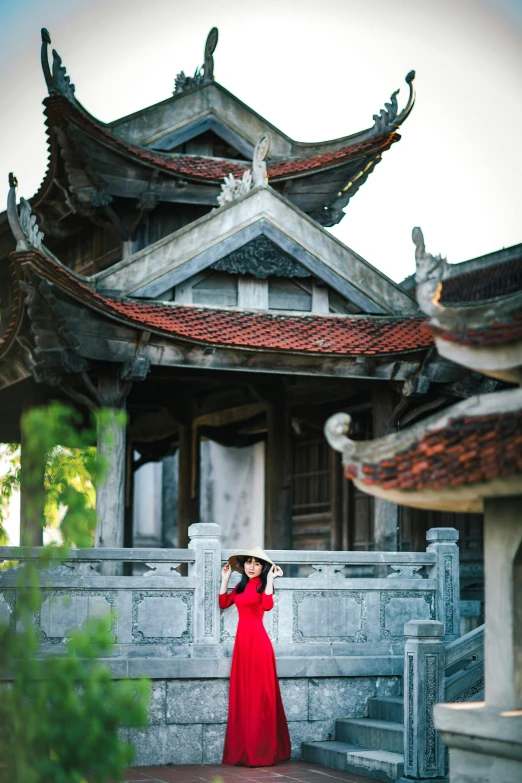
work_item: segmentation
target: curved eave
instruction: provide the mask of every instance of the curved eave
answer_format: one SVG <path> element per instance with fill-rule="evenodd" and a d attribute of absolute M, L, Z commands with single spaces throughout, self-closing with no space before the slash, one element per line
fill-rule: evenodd
<path fill-rule="evenodd" d="M 421 492 L 408 492 L 397 490 L 386 490 L 379 486 L 369 486 L 359 479 L 352 479 L 355 486 L 362 492 L 398 505 L 427 510 L 463 513 L 483 513 L 485 499 L 493 497 L 509 496 L 522 494 L 522 479 L 520 475 L 513 475 L 508 477 L 483 483 L 479 483 L 454 489 L 448 487 L 441 490 L 425 490 Z"/>
<path fill-rule="evenodd" d="M 161 170 L 166 175 L 216 186 L 221 184 L 225 176 L 231 173 L 240 178 L 249 164 L 233 160 L 185 155 L 169 155 L 128 143 L 113 135 L 107 126 L 85 113 L 62 96 L 50 96 L 45 101 L 50 152 L 48 170 L 42 186 L 31 202 L 37 205 L 54 180 L 57 156 L 59 152 L 54 128 L 61 118 L 75 126 L 97 143 L 140 165 Z M 268 179 L 278 182 L 305 177 L 342 166 L 354 159 L 372 156 L 385 151 L 401 137 L 395 132 L 387 132 L 357 144 L 351 144 L 344 149 L 326 153 L 312 158 L 290 159 L 268 163 Z"/>
<path fill-rule="evenodd" d="M 0 360 L 6 358 L 14 344 L 21 327 L 24 313 L 22 292 L 20 287 L 18 266 L 11 257 L 9 262 L 12 282 L 12 293 L 13 303 L 6 326 L 0 337 Z"/>
<path fill-rule="evenodd" d="M 62 265 L 36 251 L 32 250 L 16 254 L 17 260 L 38 276 L 44 278 L 71 299 L 116 321 L 172 339 L 197 345 L 221 347 L 244 351 L 261 351 L 309 356 L 346 358 L 355 357 L 376 359 L 418 354 L 430 347 L 422 330 L 422 318 L 355 318 L 335 316 L 300 316 L 183 305 L 171 305 L 111 299 L 94 292 L 78 276 L 74 276 Z"/>
<path fill-rule="evenodd" d="M 325 434 L 331 446 L 342 453 L 345 475 L 366 493 L 404 505 L 435 510 L 480 511 L 486 497 L 522 493 L 522 389 L 515 389 L 470 398 L 405 430 L 374 441 L 353 441 L 347 437 L 351 419 L 345 414 L 337 414 L 325 424 Z"/>
<path fill-rule="evenodd" d="M 383 134 L 376 131 L 374 126 L 338 138 L 314 142 L 303 142 L 294 140 L 238 98 L 217 81 L 213 81 L 198 85 L 150 106 L 119 119 L 106 124 L 105 127 L 122 138 L 126 137 L 122 127 L 142 117 L 148 113 L 152 113 L 170 105 L 183 102 L 190 101 L 191 97 L 203 91 L 218 90 L 225 98 L 240 107 L 243 112 L 255 118 L 265 131 L 283 139 L 290 151 L 291 156 L 299 159 L 313 157 L 326 153 L 338 151 L 342 147 L 352 144 L 367 141 Z M 387 130 L 388 134 L 392 133 L 402 122 Z M 255 144 L 258 140 L 253 138 L 250 143 Z"/>
<path fill-rule="evenodd" d="M 426 327 L 434 336 L 439 353 L 446 358 L 468 368 L 502 380 L 518 383 L 522 380 L 522 290 L 494 298 L 445 305 L 441 300 L 441 291 L 444 287 L 444 281 L 429 280 L 417 287 L 417 299 L 422 311 L 431 317 Z"/>

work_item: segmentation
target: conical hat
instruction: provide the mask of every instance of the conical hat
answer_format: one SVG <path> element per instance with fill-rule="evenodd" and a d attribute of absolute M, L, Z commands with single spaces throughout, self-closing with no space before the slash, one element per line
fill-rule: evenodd
<path fill-rule="evenodd" d="M 267 554 L 266 552 L 259 547 L 256 547 L 252 549 L 239 552 L 230 557 L 228 561 L 232 569 L 240 573 L 244 572 L 243 567 L 237 562 L 237 558 L 252 558 L 265 561 L 273 565 L 275 565 L 271 558 Z"/>

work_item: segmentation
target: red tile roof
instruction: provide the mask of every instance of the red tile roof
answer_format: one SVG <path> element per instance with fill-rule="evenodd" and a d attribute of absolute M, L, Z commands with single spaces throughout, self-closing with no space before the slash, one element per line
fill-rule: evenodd
<path fill-rule="evenodd" d="M 488 482 L 494 479 L 522 473 L 522 410 L 488 415 L 455 417 L 444 427 L 426 432 L 415 442 L 405 449 L 376 463 L 364 462 L 360 465 L 350 464 L 345 466 L 346 478 L 360 478 L 365 485 L 378 485 L 385 490 L 417 491 L 434 490 Z"/>
<path fill-rule="evenodd" d="M 251 167 L 251 163 L 225 159 L 181 154 L 175 155 L 164 154 L 147 148 L 129 144 L 116 136 L 103 125 L 74 106 L 61 96 L 50 96 L 45 101 L 50 128 L 62 118 L 68 119 L 87 133 L 115 150 L 126 155 L 184 177 L 220 183 L 226 175 L 231 173 L 236 177 L 242 177 L 245 170 Z M 268 165 L 268 179 L 278 180 L 338 165 L 360 157 L 383 152 L 401 138 L 397 132 L 387 132 L 363 142 L 348 144 L 336 151 L 324 153 L 313 157 L 275 162 Z"/>
<path fill-rule="evenodd" d="M 100 296 L 62 266 L 35 251 L 16 254 L 21 263 L 25 263 L 39 275 L 86 305 L 119 320 L 181 339 L 206 345 L 323 355 L 350 356 L 371 356 L 400 354 L 430 348 L 433 342 L 432 338 L 422 327 L 426 320 L 420 317 L 406 317 L 298 316 L 248 312 L 237 310 L 123 300 Z"/>
<path fill-rule="evenodd" d="M 460 331 L 447 329 L 430 323 L 425 326 L 426 330 L 429 331 L 436 337 L 465 346 L 471 346 L 492 347 L 504 345 L 522 340 L 522 313 L 518 313 L 512 320 L 504 322 L 497 321 L 480 328 L 470 328 Z"/>
<path fill-rule="evenodd" d="M 466 302 L 477 302 L 516 293 L 522 290 L 522 256 L 510 261 L 489 266 L 446 279 L 441 284 L 439 302 L 444 305 Z"/>

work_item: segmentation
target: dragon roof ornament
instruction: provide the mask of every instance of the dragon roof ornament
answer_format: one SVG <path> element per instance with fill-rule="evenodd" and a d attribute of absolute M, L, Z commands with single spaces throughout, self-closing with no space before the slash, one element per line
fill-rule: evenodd
<path fill-rule="evenodd" d="M 218 205 L 223 206 L 235 200 L 246 193 L 253 188 L 269 184 L 268 180 L 266 160 L 269 152 L 271 139 L 270 134 L 266 133 L 260 138 L 255 147 L 253 155 L 253 164 L 252 169 L 246 169 L 241 179 L 236 179 L 232 173 L 226 176 L 221 186 L 221 192 L 217 198 Z"/>
<path fill-rule="evenodd" d="M 32 248 L 42 251 L 43 249 L 42 242 L 44 235 L 39 229 L 36 216 L 32 212 L 29 203 L 22 197 L 20 201 L 20 209 L 18 210 L 16 203 L 16 189 L 19 183 L 13 173 L 9 173 L 9 190 L 7 204 L 7 214 L 10 227 L 16 242 L 16 252 L 25 251 Z"/>
<path fill-rule="evenodd" d="M 174 94 L 178 94 L 191 88 L 214 80 L 214 60 L 213 55 L 218 43 L 218 31 L 217 27 L 213 27 L 207 36 L 204 53 L 204 62 L 203 66 L 198 66 L 195 71 L 193 76 L 187 76 L 183 70 L 176 75 L 174 85 Z"/>
<path fill-rule="evenodd" d="M 70 78 L 67 74 L 65 66 L 62 65 L 62 59 L 54 48 L 52 51 L 53 59 L 52 72 L 49 64 L 48 53 L 48 48 L 51 43 L 51 38 L 49 32 L 46 28 L 42 28 L 41 33 L 41 60 L 42 68 L 47 87 L 50 95 L 62 95 L 72 102 L 75 102 L 75 86 L 70 82 Z"/>
<path fill-rule="evenodd" d="M 401 125 L 410 113 L 415 102 L 415 91 L 414 87 L 415 71 L 413 70 L 406 75 L 405 80 L 409 87 L 409 96 L 406 105 L 402 111 L 398 114 L 398 107 L 397 96 L 400 91 L 399 89 L 392 93 L 389 103 L 385 103 L 385 107 L 377 114 L 373 115 L 374 125 L 372 130 L 377 134 L 395 130 Z"/>

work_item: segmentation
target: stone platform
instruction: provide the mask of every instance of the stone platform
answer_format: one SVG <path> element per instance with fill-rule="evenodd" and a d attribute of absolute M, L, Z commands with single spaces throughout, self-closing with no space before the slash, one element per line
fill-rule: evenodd
<path fill-rule="evenodd" d="M 304 762 L 288 762 L 274 767 L 262 767 L 250 768 L 215 764 L 206 765 L 163 766 L 131 768 L 126 771 L 124 779 L 125 783 L 203 783 L 253 783 L 380 783 L 376 780 Z"/>

